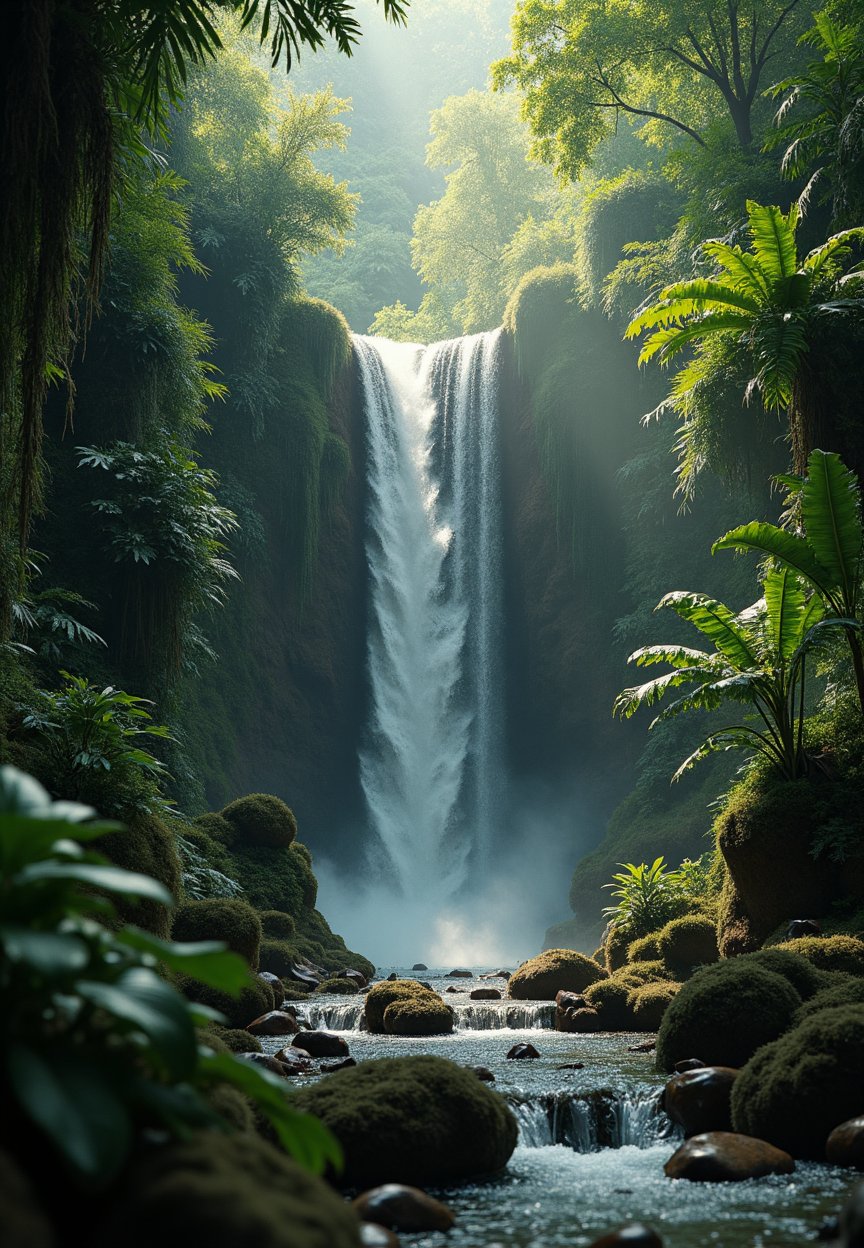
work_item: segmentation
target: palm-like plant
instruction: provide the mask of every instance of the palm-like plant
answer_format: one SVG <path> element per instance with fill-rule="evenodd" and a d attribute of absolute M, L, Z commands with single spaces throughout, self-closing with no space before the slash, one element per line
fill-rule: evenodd
<path fill-rule="evenodd" d="M 741 702 L 755 711 L 761 724 L 739 723 L 711 733 L 674 773 L 673 782 L 702 758 L 717 750 L 740 748 L 762 755 L 789 780 L 806 773 L 808 761 L 803 742 L 805 675 L 806 657 L 821 629 L 851 623 L 825 614 L 819 595 L 809 595 L 796 573 L 787 567 L 769 571 L 764 580 L 764 597 L 740 613 L 703 594 L 678 591 L 666 595 L 657 606 L 672 608 L 681 618 L 693 624 L 714 647 L 713 652 L 676 645 L 651 645 L 635 651 L 628 660 L 642 667 L 666 662 L 672 670 L 641 685 L 623 690 L 616 700 L 612 711 L 628 719 L 641 707 L 655 705 L 671 690 L 691 686 L 656 717 L 649 727 L 688 710 L 715 710 L 725 701 Z"/>
<path fill-rule="evenodd" d="M 793 491 L 801 529 L 798 533 L 766 523 L 754 521 L 732 530 L 717 541 L 711 550 L 755 551 L 770 558 L 799 577 L 815 592 L 827 611 L 843 622 L 850 647 L 859 701 L 864 714 L 864 663 L 858 619 L 864 595 L 864 529 L 861 518 L 861 494 L 856 475 L 847 468 L 838 455 L 816 449 L 809 456 L 806 478 L 784 478 Z"/>
<path fill-rule="evenodd" d="M 844 274 L 843 265 L 850 258 L 852 241 L 864 234 L 860 227 L 840 232 L 804 257 L 799 256 L 795 235 L 801 212 L 795 203 L 785 215 L 778 207 L 747 201 L 750 249 L 715 240 L 704 243 L 701 250 L 719 269 L 712 277 L 680 281 L 667 287 L 632 319 L 625 334 L 631 339 L 648 330 L 639 358 L 640 365 L 656 357 L 664 366 L 691 347 L 694 354 L 674 378 L 669 395 L 651 416 L 672 407 L 684 423 L 680 444 L 679 489 L 689 495 L 702 462 L 695 445 L 704 393 L 731 367 L 746 371 L 745 402 L 757 395 L 767 411 L 787 413 L 794 471 L 802 473 L 818 431 L 818 382 L 808 358 L 817 328 L 826 317 L 864 311 L 864 299 L 857 294 L 858 265 Z"/>
<path fill-rule="evenodd" d="M 681 877 L 679 871 L 668 869 L 662 855 L 651 864 L 618 863 L 624 871 L 613 874 L 611 883 L 601 886 L 611 890 L 611 896 L 618 899 L 615 904 L 603 908 L 603 913 L 613 927 L 632 934 L 634 938 L 656 930 L 680 913 L 680 903 L 683 895 L 680 885 Z"/>

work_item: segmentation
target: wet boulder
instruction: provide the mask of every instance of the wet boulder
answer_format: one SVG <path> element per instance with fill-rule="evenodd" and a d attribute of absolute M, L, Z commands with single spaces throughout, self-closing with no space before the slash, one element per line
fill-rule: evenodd
<path fill-rule="evenodd" d="M 293 1046 L 298 1049 L 302 1050 L 314 1057 L 344 1057 L 349 1055 L 349 1045 L 343 1037 L 324 1031 L 301 1031 L 294 1037 Z"/>
<path fill-rule="evenodd" d="M 663 1248 L 663 1242 L 659 1235 L 652 1229 L 640 1223 L 634 1223 L 607 1234 L 594 1241 L 589 1248 Z"/>
<path fill-rule="evenodd" d="M 466 1069 L 471 1070 L 481 1081 L 490 1083 L 495 1082 L 495 1076 L 491 1070 L 484 1066 L 480 1065 L 466 1067 Z"/>
<path fill-rule="evenodd" d="M 286 1011 L 275 1010 L 270 1011 L 247 1024 L 245 1030 L 256 1036 L 278 1036 L 292 1034 L 297 1028 L 297 1020 L 295 1015 Z"/>
<path fill-rule="evenodd" d="M 408 1233 L 426 1231 L 448 1231 L 455 1223 L 454 1214 L 449 1207 L 416 1187 L 391 1182 L 362 1193 L 352 1203 L 356 1213 L 364 1221 L 376 1223 L 389 1229 Z"/>
<path fill-rule="evenodd" d="M 559 1016 L 556 1011 L 556 1030 L 568 1033 L 598 1033 L 602 1028 L 601 1020 L 599 1012 L 592 1008 L 586 1007 L 578 1009 L 568 1009 Z"/>
<path fill-rule="evenodd" d="M 322 1062 L 319 1068 L 322 1073 L 334 1073 L 340 1070 L 352 1067 L 357 1065 L 356 1059 L 350 1055 L 339 1059 L 328 1062 Z"/>
<path fill-rule="evenodd" d="M 535 1059 L 541 1057 L 538 1051 L 531 1043 L 520 1043 L 513 1046 L 506 1054 L 506 1058 L 512 1060 L 518 1060 Z"/>
<path fill-rule="evenodd" d="M 606 977 L 606 973 L 592 958 L 572 950 L 555 949 L 546 951 L 522 964 L 513 974 L 508 982 L 508 996 L 520 1000 L 554 1000 L 561 989 L 580 994 L 590 985 Z"/>
<path fill-rule="evenodd" d="M 284 1047 L 275 1054 L 276 1059 L 287 1068 L 285 1073 L 295 1074 L 304 1073 L 312 1069 L 311 1054 L 307 1051 L 293 1044 Z"/>
<path fill-rule="evenodd" d="M 710 1132 L 730 1132 L 732 1128 L 731 1105 L 732 1088 L 739 1073 L 737 1069 L 718 1066 L 704 1066 L 675 1074 L 666 1085 L 662 1097 L 662 1107 L 673 1122 L 682 1127 L 686 1138 Z"/>
<path fill-rule="evenodd" d="M 864 1116 L 860 1116 L 842 1123 L 833 1130 L 827 1140 L 825 1153 L 826 1159 L 830 1164 L 864 1170 Z"/>
<path fill-rule="evenodd" d="M 464 969 L 454 969 L 447 973 L 446 978 L 473 978 L 473 974 L 470 970 Z"/>
<path fill-rule="evenodd" d="M 239 1059 L 249 1064 L 254 1065 L 280 1077 L 287 1078 L 312 1069 L 312 1065 L 308 1058 L 302 1063 L 290 1063 L 281 1061 L 278 1056 L 270 1055 L 258 1052 L 251 1051 L 235 1054 Z"/>
<path fill-rule="evenodd" d="M 499 989 L 491 988 L 479 988 L 471 991 L 469 995 L 470 999 L 479 1001 L 490 1000 L 502 1000 L 502 994 Z"/>
<path fill-rule="evenodd" d="M 365 1017 L 370 1032 L 380 1034 L 417 1035 L 445 1034 L 453 1030 L 453 1015 L 451 1009 L 438 994 L 414 980 L 397 980 L 375 984 L 366 996 Z"/>
<path fill-rule="evenodd" d="M 333 978 L 337 980 L 348 980 L 354 982 L 358 990 L 366 987 L 368 982 L 366 977 L 358 970 L 350 968 L 343 968 L 335 973 Z"/>
<path fill-rule="evenodd" d="M 426 971 L 429 969 L 427 965 L 421 962 L 417 962 L 411 967 L 412 971 Z"/>
<path fill-rule="evenodd" d="M 339 1180 L 348 1187 L 366 1187 L 394 1181 L 415 1185 L 452 1184 L 501 1170 L 508 1162 L 517 1142 L 517 1121 L 503 1098 L 483 1084 L 475 1074 L 441 1057 L 421 1056 L 364 1061 L 352 1069 L 343 1070 L 311 1086 L 297 1090 L 291 1104 L 320 1118 L 339 1140 L 345 1156 L 345 1168 Z"/>
<path fill-rule="evenodd" d="M 795 919 L 790 922 L 786 935 L 786 939 L 790 940 L 805 936 L 820 936 L 822 931 L 821 926 L 817 920 L 811 919 Z"/>
<path fill-rule="evenodd" d="M 360 1233 L 360 1241 L 364 1248 L 400 1248 L 400 1240 L 393 1232 L 386 1228 L 377 1224 L 368 1222 L 361 1222 Z"/>
<path fill-rule="evenodd" d="M 704 1182 L 737 1182 L 773 1174 L 790 1174 L 796 1166 L 791 1155 L 763 1140 L 730 1132 L 716 1131 L 694 1136 L 685 1142 L 665 1164 L 664 1171 L 668 1178 Z"/>

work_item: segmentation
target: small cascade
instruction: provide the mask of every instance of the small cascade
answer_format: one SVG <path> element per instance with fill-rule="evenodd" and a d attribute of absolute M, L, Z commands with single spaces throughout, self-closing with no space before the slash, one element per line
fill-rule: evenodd
<path fill-rule="evenodd" d="M 623 1092 L 608 1089 L 583 1093 L 553 1093 L 523 1101 L 511 1101 L 511 1107 L 519 1124 L 519 1141 L 524 1147 L 537 1148 L 560 1144 L 580 1153 L 596 1152 L 608 1148 L 617 1149 L 628 1145 L 644 1148 L 675 1136 L 676 1128 L 660 1108 L 656 1087 Z"/>
<path fill-rule="evenodd" d="M 313 1030 L 341 1031 L 360 1031 L 365 1005 L 365 997 L 360 997 L 348 1002 L 317 1002 L 307 1001 L 300 1007 L 302 1015 Z"/>
<path fill-rule="evenodd" d="M 447 1002 L 454 1008 L 456 1027 L 460 1030 L 488 1031 L 509 1029 L 516 1030 L 549 1030 L 554 1028 L 556 1003 L 531 1003 L 503 1000 L 499 1002 L 473 1002 L 461 1003 Z"/>

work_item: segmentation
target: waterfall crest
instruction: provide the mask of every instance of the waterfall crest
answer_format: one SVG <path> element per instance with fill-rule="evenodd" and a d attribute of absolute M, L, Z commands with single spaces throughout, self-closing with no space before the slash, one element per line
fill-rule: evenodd
<path fill-rule="evenodd" d="M 497 383 L 500 330 L 423 347 L 358 336 L 354 340 L 365 401 L 368 493 L 366 547 L 370 584 L 368 633 L 369 721 L 360 757 L 360 776 L 381 861 L 407 899 L 451 898 L 483 864 L 504 807 L 502 646 L 501 501 L 497 419 Z"/>

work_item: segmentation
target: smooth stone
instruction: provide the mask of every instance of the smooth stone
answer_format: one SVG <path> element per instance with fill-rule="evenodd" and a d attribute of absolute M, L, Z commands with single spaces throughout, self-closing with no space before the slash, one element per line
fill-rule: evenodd
<path fill-rule="evenodd" d="M 466 1069 L 472 1070 L 479 1079 L 484 1082 L 495 1082 L 495 1076 L 487 1067 L 480 1065 L 475 1066 L 468 1066 Z"/>
<path fill-rule="evenodd" d="M 652 1053 L 656 1048 L 656 1039 L 645 1041 L 632 1046 L 628 1046 L 627 1051 L 632 1053 L 647 1054 Z"/>
<path fill-rule="evenodd" d="M 291 968 L 290 978 L 304 984 L 313 989 L 319 986 L 321 979 L 309 970 L 292 963 Z"/>
<path fill-rule="evenodd" d="M 794 1171 L 795 1163 L 790 1155 L 765 1141 L 732 1132 L 711 1132 L 695 1136 L 684 1143 L 665 1164 L 664 1171 L 668 1178 L 710 1182 L 736 1182 L 772 1174 L 788 1174 Z"/>
<path fill-rule="evenodd" d="M 786 939 L 793 939 L 810 935 L 822 935 L 822 928 L 818 921 L 814 919 L 795 919 L 790 922 L 786 935 Z"/>
<path fill-rule="evenodd" d="M 538 1050 L 531 1043 L 520 1043 L 513 1046 L 506 1054 L 506 1058 L 516 1060 L 540 1058 Z"/>
<path fill-rule="evenodd" d="M 470 991 L 469 998 L 473 1000 L 502 1000 L 502 995 L 500 990 L 493 988 L 481 988 Z"/>
<path fill-rule="evenodd" d="M 607 1234 L 594 1241 L 590 1248 L 615 1248 L 619 1245 L 629 1248 L 663 1248 L 663 1242 L 660 1236 L 651 1228 L 639 1223 L 634 1223 Z"/>
<path fill-rule="evenodd" d="M 312 1069 L 312 1063 L 308 1052 L 293 1045 L 289 1045 L 280 1050 L 275 1056 L 276 1060 L 283 1064 L 291 1074 L 301 1073 Z"/>
<path fill-rule="evenodd" d="M 278 1036 L 292 1034 L 297 1028 L 297 1020 L 295 1015 L 282 1010 L 274 1010 L 268 1012 L 247 1024 L 245 1030 L 253 1035 L 270 1036 Z"/>
<path fill-rule="evenodd" d="M 281 1077 L 286 1078 L 292 1077 L 300 1072 L 300 1066 L 295 1067 L 285 1062 L 281 1061 L 278 1057 L 256 1052 L 247 1052 L 234 1055 L 239 1059 L 251 1065 L 255 1065 Z M 307 1060 L 304 1064 L 302 1069 L 311 1069 L 311 1064 Z"/>
<path fill-rule="evenodd" d="M 263 981 L 269 984 L 282 993 L 283 987 L 281 980 L 275 973 L 266 971 L 261 971 L 257 973 L 257 977 Z"/>
<path fill-rule="evenodd" d="M 673 1076 L 666 1084 L 661 1099 L 661 1105 L 673 1122 L 682 1127 L 686 1138 L 711 1132 L 732 1132 L 731 1099 L 733 1086 L 739 1073 L 738 1069 L 721 1066 L 706 1066 L 688 1070 Z"/>
<path fill-rule="evenodd" d="M 352 1203 L 359 1217 L 364 1221 L 377 1223 L 390 1229 L 407 1232 L 424 1231 L 447 1231 L 454 1225 L 455 1217 L 450 1208 L 413 1186 L 393 1183 L 377 1187 L 358 1195 Z"/>
<path fill-rule="evenodd" d="M 294 1036 L 293 1045 L 314 1057 L 343 1057 L 349 1055 L 349 1046 L 345 1039 L 340 1036 L 324 1031 L 306 1031 Z"/>
<path fill-rule="evenodd" d="M 556 1006 L 559 1010 L 564 1011 L 571 1009 L 575 1010 L 585 1008 L 587 1004 L 585 997 L 580 994 L 570 991 L 561 989 L 556 995 Z"/>
<path fill-rule="evenodd" d="M 427 965 L 421 962 L 417 962 L 411 967 L 412 971 L 426 971 L 429 969 Z"/>
<path fill-rule="evenodd" d="M 455 969 L 446 974 L 445 978 L 474 978 L 473 974 L 471 971 L 463 969 Z"/>
<path fill-rule="evenodd" d="M 356 983 L 358 990 L 367 987 L 367 978 L 360 972 L 351 968 L 344 968 L 336 972 L 331 978 L 340 979 L 346 979 Z"/>
<path fill-rule="evenodd" d="M 682 1059 L 675 1063 L 673 1068 L 676 1074 L 704 1068 L 706 1064 L 701 1059 L 695 1058 Z"/>
<path fill-rule="evenodd" d="M 348 1056 L 341 1059 L 329 1062 L 322 1062 L 319 1070 L 323 1073 L 333 1073 L 343 1069 L 349 1068 L 357 1065 L 357 1061 L 353 1056 Z"/>
<path fill-rule="evenodd" d="M 501 969 L 493 972 L 485 973 L 479 977 L 484 980 L 489 979 L 502 978 L 506 980 L 510 979 L 512 972 Z"/>
<path fill-rule="evenodd" d="M 387 982 L 395 982 L 399 977 L 395 972 L 391 972 L 387 977 Z"/>
<path fill-rule="evenodd" d="M 571 1009 L 556 1014 L 556 1027 L 559 1031 L 574 1033 L 593 1033 L 601 1030 L 601 1022 L 598 1010 L 587 1008 Z"/>
<path fill-rule="evenodd" d="M 837 1126 L 830 1134 L 826 1146 L 826 1159 L 830 1164 L 864 1170 L 864 1116 L 859 1116 Z"/>
<path fill-rule="evenodd" d="M 385 1227 L 371 1222 L 360 1222 L 360 1241 L 364 1248 L 400 1248 L 400 1240 L 394 1233 Z"/>

